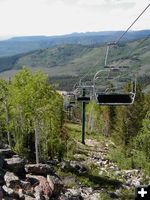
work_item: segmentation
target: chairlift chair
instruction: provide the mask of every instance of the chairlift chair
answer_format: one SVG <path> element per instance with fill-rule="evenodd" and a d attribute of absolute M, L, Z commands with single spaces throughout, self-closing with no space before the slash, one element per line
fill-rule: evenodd
<path fill-rule="evenodd" d="M 68 107 L 73 107 L 74 106 L 76 102 L 75 95 L 73 92 L 68 92 L 66 95 L 66 101 L 68 105 Z"/>
<path fill-rule="evenodd" d="M 95 75 L 93 79 L 94 91 L 96 97 L 97 103 L 97 104 L 102 105 L 129 105 L 133 104 L 135 98 L 136 86 L 136 81 L 131 80 L 130 84 L 131 86 L 131 91 L 127 91 L 127 93 L 124 89 L 125 84 L 128 84 L 120 81 L 120 85 L 116 87 L 113 87 L 113 85 L 116 85 L 118 80 L 120 77 L 120 75 L 116 76 L 118 77 L 112 76 L 112 78 L 109 78 L 109 76 L 107 76 L 108 81 L 105 82 L 105 90 L 103 85 L 103 87 L 100 91 L 96 84 L 97 81 L 100 80 L 101 76 L 105 76 L 103 72 L 105 71 L 105 74 L 110 74 L 110 70 L 112 70 L 111 73 L 116 70 L 109 69 L 105 69 L 105 70 L 99 70 Z M 109 84 L 111 86 L 108 86 L 108 82 Z M 103 83 L 100 82 L 100 84 L 103 84 Z M 119 69 L 118 67 L 117 71 Z"/>
<path fill-rule="evenodd" d="M 82 79 L 80 79 L 79 84 L 80 85 L 76 85 L 76 88 L 74 92 L 75 94 L 76 100 L 79 102 L 84 102 L 88 103 L 92 98 L 93 92 L 93 85 L 90 83 L 86 81 L 82 81 Z M 85 90 L 85 94 L 83 96 L 83 90 Z"/>

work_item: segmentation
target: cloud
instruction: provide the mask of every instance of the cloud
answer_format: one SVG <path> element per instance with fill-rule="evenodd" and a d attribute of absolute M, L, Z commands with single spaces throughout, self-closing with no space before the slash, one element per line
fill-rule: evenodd
<path fill-rule="evenodd" d="M 0 35 L 49 35 L 64 34 L 74 32 L 96 31 L 105 30 L 115 30 L 124 29 L 130 25 L 131 23 L 139 14 L 144 8 L 149 0 L 109 0 L 0 0 L 0 18 L 1 30 Z M 145 28 L 149 28 L 149 14 L 148 10 L 137 23 L 140 29 Z"/>
<path fill-rule="evenodd" d="M 57 3 L 60 2 L 58 3 L 63 3 L 65 5 L 77 5 L 80 0 L 45 0 L 45 2 L 49 4 L 54 3 L 52 4 Z"/>
<path fill-rule="evenodd" d="M 97 7 L 97 9 L 101 9 L 99 10 L 104 9 L 108 10 L 117 9 L 129 9 L 133 8 L 136 4 L 134 1 L 124 0 L 100 0 L 102 1 L 96 0 L 80 0 L 79 3 L 82 6 L 91 6 L 91 8 Z"/>

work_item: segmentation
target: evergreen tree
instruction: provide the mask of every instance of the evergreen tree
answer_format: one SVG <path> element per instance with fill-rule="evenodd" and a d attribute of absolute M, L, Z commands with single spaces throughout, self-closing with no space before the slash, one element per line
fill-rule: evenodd
<path fill-rule="evenodd" d="M 144 119 L 143 120 L 142 127 L 139 133 L 139 134 L 136 139 L 136 143 L 137 149 L 143 151 L 147 159 L 150 160 L 150 111 L 148 111 Z"/>

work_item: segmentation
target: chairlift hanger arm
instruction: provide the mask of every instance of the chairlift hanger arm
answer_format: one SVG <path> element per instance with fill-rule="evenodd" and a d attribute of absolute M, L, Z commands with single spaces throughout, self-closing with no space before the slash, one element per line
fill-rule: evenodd
<path fill-rule="evenodd" d="M 98 78 L 97 75 L 102 72 L 107 72 L 109 70 L 104 70 L 100 69 L 102 70 L 97 71 L 93 78 L 93 83 L 95 86 L 95 80 L 99 79 Z"/>

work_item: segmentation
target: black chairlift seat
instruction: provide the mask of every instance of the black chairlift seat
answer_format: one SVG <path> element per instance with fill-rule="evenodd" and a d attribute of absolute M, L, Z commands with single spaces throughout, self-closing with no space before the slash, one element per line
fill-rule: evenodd
<path fill-rule="evenodd" d="M 107 105 L 129 105 L 133 103 L 135 95 L 134 93 L 129 93 L 125 94 L 121 93 L 99 93 L 98 92 L 97 97 L 98 104 Z"/>
<path fill-rule="evenodd" d="M 77 96 L 77 101 L 85 102 L 89 102 L 90 101 L 90 97 L 88 96 L 79 96 L 78 98 Z"/>
<path fill-rule="evenodd" d="M 73 101 L 68 102 L 72 105 L 73 105 L 77 102 Z"/>

